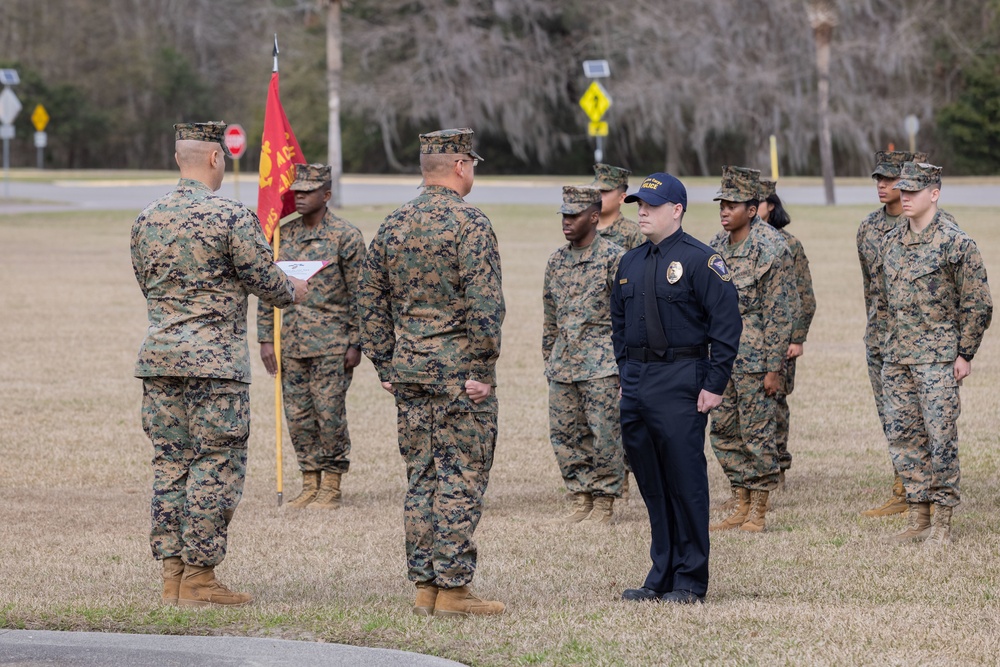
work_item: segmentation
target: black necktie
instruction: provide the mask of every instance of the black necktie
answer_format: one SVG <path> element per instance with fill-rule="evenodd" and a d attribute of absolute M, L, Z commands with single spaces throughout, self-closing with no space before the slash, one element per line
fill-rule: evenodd
<path fill-rule="evenodd" d="M 645 271 L 644 303 L 647 339 L 647 344 L 649 348 L 662 354 L 666 351 L 669 345 L 664 332 L 658 308 L 655 290 L 655 286 L 659 253 L 659 249 L 655 244 L 646 260 Z"/>

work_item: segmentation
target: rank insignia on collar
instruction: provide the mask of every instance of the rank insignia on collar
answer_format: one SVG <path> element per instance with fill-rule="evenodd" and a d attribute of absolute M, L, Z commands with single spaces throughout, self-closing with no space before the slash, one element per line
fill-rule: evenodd
<path fill-rule="evenodd" d="M 683 267 L 679 261 L 672 261 L 667 268 L 666 276 L 668 283 L 673 284 L 679 281 L 683 274 Z"/>
<path fill-rule="evenodd" d="M 708 265 L 723 281 L 731 281 L 732 275 L 720 254 L 713 254 L 708 261 Z"/>

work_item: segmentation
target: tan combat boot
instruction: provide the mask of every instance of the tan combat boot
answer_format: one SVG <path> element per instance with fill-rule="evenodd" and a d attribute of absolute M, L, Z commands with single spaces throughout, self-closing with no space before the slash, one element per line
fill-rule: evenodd
<path fill-rule="evenodd" d="M 930 503 L 926 502 L 920 503 L 911 503 L 908 507 L 908 523 L 907 528 L 900 532 L 886 538 L 888 542 L 899 544 L 914 541 L 918 541 L 927 537 L 931 530 L 930 521 Z"/>
<path fill-rule="evenodd" d="M 169 605 L 177 605 L 178 601 L 179 590 L 184 569 L 184 564 L 180 557 L 169 557 L 162 559 L 162 578 L 163 582 L 162 603 Z"/>
<path fill-rule="evenodd" d="M 340 488 L 341 480 L 341 473 L 324 471 L 322 476 L 322 480 L 315 500 L 309 505 L 309 509 L 339 509 L 341 505 L 341 492 Z"/>
<path fill-rule="evenodd" d="M 629 499 L 630 483 L 629 484 L 630 473 L 626 471 L 623 478 L 622 490 L 621 501 L 627 504 Z"/>
<path fill-rule="evenodd" d="M 719 512 L 731 512 L 737 508 L 739 504 L 738 487 L 732 486 L 731 489 L 731 495 L 724 501 L 716 505 L 713 509 Z"/>
<path fill-rule="evenodd" d="M 450 589 L 439 589 L 434 609 L 434 615 L 448 617 L 463 617 L 473 615 L 498 615 L 504 612 L 505 606 L 502 602 L 484 600 L 473 594 L 467 585 Z"/>
<path fill-rule="evenodd" d="M 736 505 L 732 513 L 726 518 L 719 522 L 714 523 L 709 526 L 709 531 L 715 531 L 735 529 L 740 528 L 747 518 L 750 508 L 750 491 L 742 487 L 733 487 L 736 495 Z"/>
<path fill-rule="evenodd" d="M 741 531 L 758 533 L 765 531 L 765 519 L 768 506 L 769 491 L 750 491 L 750 506 L 745 522 L 739 526 Z"/>
<path fill-rule="evenodd" d="M 939 505 L 934 505 L 930 532 L 923 546 L 923 551 L 932 551 L 937 550 L 951 544 L 951 521 L 953 508 L 949 506 Z"/>
<path fill-rule="evenodd" d="M 429 616 L 433 615 L 437 598 L 439 591 L 438 587 L 431 582 L 420 582 L 416 584 L 417 591 L 416 598 L 412 610 L 415 615 L 422 616 Z"/>
<path fill-rule="evenodd" d="M 319 487 L 321 471 L 303 471 L 303 476 L 302 489 L 299 495 L 287 503 L 287 506 L 295 508 L 301 508 L 313 502 L 317 495 Z"/>
<path fill-rule="evenodd" d="M 861 512 L 861 515 L 867 517 L 880 517 L 893 515 L 902 513 L 907 511 L 907 504 L 902 479 L 897 475 L 894 481 L 891 498 L 882 505 L 878 507 Z"/>
<path fill-rule="evenodd" d="M 591 512 L 594 506 L 594 500 L 591 494 L 587 493 L 578 493 L 574 495 L 574 500 L 571 513 L 560 518 L 560 522 L 565 523 L 577 523 L 584 520 Z"/>
<path fill-rule="evenodd" d="M 608 496 L 598 496 L 593 498 L 592 511 L 581 523 L 591 525 L 597 524 L 606 525 L 612 523 L 614 516 L 613 506 L 615 501 L 614 497 Z"/>
<path fill-rule="evenodd" d="M 252 596 L 245 593 L 239 593 L 231 591 L 215 578 L 214 567 L 203 567 L 186 564 L 180 586 L 178 604 L 183 607 L 205 607 L 213 605 L 228 606 L 242 606 L 252 601 Z"/>

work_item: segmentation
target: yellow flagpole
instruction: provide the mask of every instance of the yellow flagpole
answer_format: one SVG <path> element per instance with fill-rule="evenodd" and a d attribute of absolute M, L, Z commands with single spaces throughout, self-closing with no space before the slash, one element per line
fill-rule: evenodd
<path fill-rule="evenodd" d="M 282 421 L 281 348 L 280 338 L 281 324 L 281 312 L 279 308 L 274 308 L 274 343 L 277 371 L 275 378 L 276 450 L 276 469 L 277 503 L 280 508 L 283 498 L 282 442 Z M 280 238 L 280 223 L 275 226 L 273 238 L 274 242 L 274 260 L 278 261 Z"/>

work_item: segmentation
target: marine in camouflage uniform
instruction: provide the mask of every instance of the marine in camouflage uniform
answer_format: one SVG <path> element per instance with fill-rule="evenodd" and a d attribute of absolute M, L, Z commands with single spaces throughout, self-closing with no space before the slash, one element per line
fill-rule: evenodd
<path fill-rule="evenodd" d="M 767 223 L 777 229 L 788 246 L 792 256 L 795 285 L 798 298 L 799 308 L 795 315 L 792 337 L 782 370 L 782 387 L 776 394 L 775 429 L 775 436 L 781 480 L 786 470 L 791 468 L 792 456 L 788 449 L 790 414 L 787 396 L 793 392 L 797 357 L 801 355 L 816 309 L 816 303 L 809 263 L 802 244 L 795 236 L 788 232 L 786 226 L 790 221 L 786 213 L 781 221 L 769 214 Z M 761 204 L 771 196 L 776 204 L 781 204 L 775 193 L 776 181 L 761 179 L 759 197 Z"/>
<path fill-rule="evenodd" d="M 924 161 L 928 156 L 924 153 L 913 153 L 902 151 L 878 151 L 875 155 L 875 167 L 872 174 L 880 200 L 885 203 L 881 208 L 871 213 L 860 223 L 856 237 L 856 241 L 861 269 L 866 313 L 866 328 L 864 338 L 868 371 L 880 423 L 884 433 L 886 425 L 883 402 L 882 370 L 883 362 L 879 339 L 879 328 L 884 325 L 885 313 L 879 310 L 878 292 L 880 283 L 881 249 L 885 236 L 900 223 L 903 216 L 898 190 L 892 189 L 899 178 L 901 166 L 908 161 Z M 872 517 L 891 515 L 905 512 L 907 508 L 902 480 L 896 474 L 891 497 L 881 506 L 864 511 L 862 515 Z"/>
<path fill-rule="evenodd" d="M 751 532 L 764 531 L 768 493 L 777 486 L 780 472 L 775 441 L 776 394 L 780 387 L 780 374 L 791 337 L 796 314 L 799 308 L 791 253 L 779 232 L 755 216 L 759 185 L 759 170 L 725 166 L 723 173 L 722 186 L 715 199 L 719 200 L 724 229 L 708 244 L 724 258 L 738 293 L 743 329 L 732 375 L 723 396 L 723 402 L 713 413 L 710 433 L 712 447 L 732 486 L 735 502 L 734 514 L 710 526 L 712 530 L 739 529 Z"/>
<path fill-rule="evenodd" d="M 569 242 L 550 255 L 544 276 L 542 353 L 549 386 L 549 420 L 550 438 L 566 488 L 574 497 L 573 511 L 562 520 L 572 523 L 581 521 L 608 523 L 612 520 L 614 499 L 621 496 L 624 472 L 618 397 L 618 369 L 611 340 L 610 295 L 623 249 L 595 234 L 601 203 L 601 192 L 592 187 L 565 186 L 563 190 L 562 219 L 563 232 Z"/>
<path fill-rule="evenodd" d="M 886 433 L 895 470 L 903 480 L 908 506 L 909 523 L 907 529 L 891 538 L 896 542 L 928 537 L 928 548 L 950 543 L 951 513 L 960 501 L 957 420 L 960 413 L 959 384 L 971 371 L 971 363 L 992 318 L 992 301 L 982 257 L 974 241 L 955 224 L 943 218 L 936 206 L 940 191 L 940 168 L 926 163 L 905 162 L 895 188 L 901 191 L 905 221 L 883 237 L 878 306 L 885 319 L 880 331 Z M 930 504 L 934 505 L 933 528 L 930 521 Z"/>
<path fill-rule="evenodd" d="M 357 318 L 357 278 L 366 250 L 361 232 L 357 228 L 328 209 L 331 177 L 329 165 L 298 165 L 291 190 L 296 192 L 296 208 L 304 217 L 282 226 L 279 261 L 328 261 L 328 265 L 310 279 L 310 294 L 302 304 L 290 307 L 283 314 L 281 331 L 282 395 L 290 435 L 303 476 L 303 492 L 287 504 L 293 507 L 338 508 L 341 500 L 341 475 L 349 472 L 351 443 L 346 413 L 346 394 L 351 383 L 354 368 L 360 360 L 360 336 Z M 274 333 L 274 310 L 261 303 L 257 313 L 258 339 L 261 344 L 261 354 L 270 372 L 278 370 L 273 347 Z"/>
<path fill-rule="evenodd" d="M 221 186 L 226 150 L 223 141 L 224 123 L 175 125 L 181 178 L 175 190 L 144 208 L 131 230 L 131 257 L 136 279 L 146 299 L 149 325 L 138 355 L 134 374 L 143 380 L 142 424 L 154 447 L 151 546 L 154 557 L 164 561 L 164 601 L 179 601 L 199 606 L 212 602 L 243 604 L 250 596 L 215 589 L 211 570 L 225 558 L 228 527 L 243 491 L 250 417 L 249 395 L 250 365 L 247 337 L 248 293 L 252 293 L 279 308 L 292 304 L 297 286 L 271 260 L 271 252 L 256 215 L 240 203 L 213 194 Z M 191 575 L 209 592 L 200 597 L 184 587 Z M 182 558 L 183 582 L 179 570 L 168 579 L 168 563 L 179 565 Z"/>
<path fill-rule="evenodd" d="M 425 185 L 423 193 L 388 216 L 372 241 L 361 272 L 359 294 L 362 350 L 372 360 L 383 386 L 394 394 L 398 413 L 399 444 L 409 480 L 404 506 L 404 520 L 408 576 L 418 587 L 415 614 L 457 615 L 503 612 L 503 603 L 479 600 L 468 590 L 476 569 L 477 551 L 473 536 L 481 514 L 495 447 L 497 431 L 496 363 L 500 353 L 501 327 L 505 314 L 499 251 L 491 223 L 481 211 L 463 200 L 473 186 L 474 167 L 481 159 L 472 149 L 472 129 L 455 129 L 420 135 L 421 164 Z"/>
<path fill-rule="evenodd" d="M 598 162 L 593 168 L 595 177 L 590 186 L 601 190 L 602 208 L 597 232 L 602 238 L 615 244 L 627 251 L 644 243 L 647 239 L 642 233 L 637 223 L 625 217 L 621 212 L 621 207 L 628 188 L 628 178 L 632 171 L 627 169 Z"/>
<path fill-rule="evenodd" d="M 603 163 L 598 163 L 593 166 L 595 177 L 590 185 L 601 191 L 602 208 L 598 228 L 598 235 L 605 240 L 620 246 L 625 252 L 643 244 L 646 240 L 637 223 L 625 217 L 620 211 L 628 189 L 628 178 L 631 174 L 631 170 Z M 623 450 L 625 473 L 623 480 L 622 499 L 627 501 L 629 494 L 629 474 L 633 471 Z"/>

